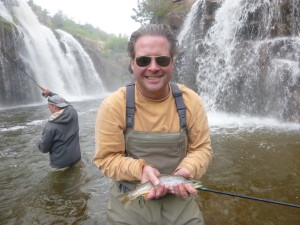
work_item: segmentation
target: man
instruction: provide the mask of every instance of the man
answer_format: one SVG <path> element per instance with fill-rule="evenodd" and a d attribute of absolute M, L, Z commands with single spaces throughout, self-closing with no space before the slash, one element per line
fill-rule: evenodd
<path fill-rule="evenodd" d="M 193 197 L 198 191 L 191 186 L 179 184 L 169 187 L 159 183 L 158 174 L 172 174 L 199 179 L 205 172 L 211 160 L 212 154 L 208 122 L 205 110 L 201 100 L 195 92 L 182 85 L 170 83 L 174 63 L 173 59 L 177 49 L 177 43 L 171 31 L 167 26 L 150 24 L 140 28 L 131 35 L 128 45 L 128 52 L 131 59 L 130 66 L 135 78 L 136 84 L 121 88 L 103 101 L 98 112 L 96 124 L 96 153 L 93 161 L 105 175 L 115 180 L 111 188 L 107 216 L 107 224 L 128 224 L 132 225 L 157 224 L 204 224 L 202 215 Z M 148 181 L 152 182 L 154 186 L 148 195 L 143 198 L 147 201 L 136 200 L 128 209 L 124 209 L 118 196 L 135 188 L 136 183 L 144 183 Z"/>
<path fill-rule="evenodd" d="M 38 148 L 41 152 L 50 154 L 50 166 L 55 170 L 64 170 L 74 165 L 81 160 L 81 156 L 80 146 L 79 139 L 79 131 L 78 116 L 76 110 L 64 99 L 58 95 L 49 91 L 48 89 L 43 89 L 43 96 L 48 97 L 48 107 L 51 113 L 51 115 L 49 119 L 46 123 L 42 133 L 42 136 L 38 143 Z"/>

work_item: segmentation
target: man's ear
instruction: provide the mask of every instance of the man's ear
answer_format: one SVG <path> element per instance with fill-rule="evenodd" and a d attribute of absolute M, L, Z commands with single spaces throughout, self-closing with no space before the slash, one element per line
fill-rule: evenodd
<path fill-rule="evenodd" d="M 53 105 L 54 107 L 55 112 L 57 112 L 61 110 L 61 108 L 57 107 L 59 106 Z"/>
<path fill-rule="evenodd" d="M 131 62 L 128 67 L 128 71 L 132 74 L 133 74 L 133 69 L 132 71 Z"/>
<path fill-rule="evenodd" d="M 133 70 L 132 67 L 134 62 L 132 61 L 134 60 L 130 60 L 130 63 L 128 67 L 128 71 L 132 74 L 133 74 Z"/>

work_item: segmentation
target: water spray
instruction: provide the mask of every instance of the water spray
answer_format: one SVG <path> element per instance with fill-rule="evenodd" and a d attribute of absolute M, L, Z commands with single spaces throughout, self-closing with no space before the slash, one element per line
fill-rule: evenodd
<path fill-rule="evenodd" d="M 202 187 L 196 189 L 198 189 L 198 190 L 211 192 L 219 194 L 229 195 L 230 196 L 242 198 L 254 200 L 270 203 L 281 205 L 287 206 L 291 207 L 300 208 L 300 205 L 293 204 L 282 202 L 271 200 L 259 198 L 248 196 L 235 194 L 233 193 L 226 192 L 215 190 L 210 189 L 206 188 L 200 188 Z"/>
<path fill-rule="evenodd" d="M 6 53 L 4 53 L 6 52 L 2 50 L 2 52 L 6 58 L 7 58 L 10 63 L 12 63 L 22 72 L 34 82 L 38 88 L 39 88 L 43 91 L 46 89 L 44 88 L 38 84 L 36 80 L 31 77 L 24 69 L 20 67 L 18 63 L 17 63 Z"/>

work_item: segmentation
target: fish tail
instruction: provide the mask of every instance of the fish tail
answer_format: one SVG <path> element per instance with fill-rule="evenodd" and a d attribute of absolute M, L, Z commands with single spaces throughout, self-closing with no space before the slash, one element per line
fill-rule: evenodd
<path fill-rule="evenodd" d="M 139 195 L 130 194 L 132 195 L 125 196 L 121 202 L 123 203 L 125 209 L 127 209 L 135 200 L 139 198 L 142 199 L 143 199 L 144 196 L 150 193 L 147 191 Z"/>
<path fill-rule="evenodd" d="M 133 202 L 135 198 L 133 198 L 129 193 L 125 193 L 120 195 L 117 197 L 117 198 L 121 200 L 121 202 L 126 210 Z"/>
<path fill-rule="evenodd" d="M 127 199 L 123 199 L 122 202 L 123 205 L 125 209 L 128 209 L 130 205 L 134 202 L 134 199 L 126 198 Z"/>

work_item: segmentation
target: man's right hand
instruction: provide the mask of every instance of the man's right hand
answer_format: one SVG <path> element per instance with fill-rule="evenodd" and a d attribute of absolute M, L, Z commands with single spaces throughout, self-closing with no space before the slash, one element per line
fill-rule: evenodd
<path fill-rule="evenodd" d="M 155 198 L 157 199 L 164 196 L 165 195 L 169 192 L 169 189 L 167 185 L 165 185 L 161 184 L 158 178 L 158 175 L 160 175 L 160 172 L 155 168 L 147 165 L 143 167 L 142 175 L 141 179 L 141 183 L 144 183 L 149 181 L 156 187 L 151 188 L 150 193 L 143 198 L 146 200 L 150 200 Z"/>
<path fill-rule="evenodd" d="M 51 91 L 48 89 L 46 88 L 41 89 L 43 90 L 42 96 L 43 95 L 44 97 L 48 97 L 48 96 Z"/>

